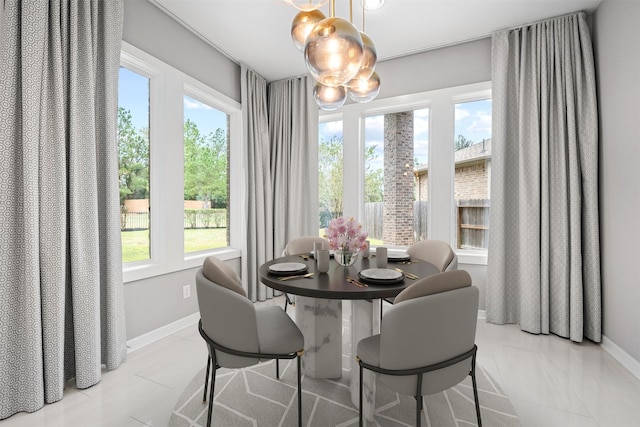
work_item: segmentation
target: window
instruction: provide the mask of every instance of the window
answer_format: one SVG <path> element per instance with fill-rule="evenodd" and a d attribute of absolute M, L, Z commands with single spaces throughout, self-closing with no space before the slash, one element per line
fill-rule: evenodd
<path fill-rule="evenodd" d="M 425 239 L 427 235 L 427 193 L 428 136 L 429 108 L 365 117 L 364 146 L 364 226 L 368 233 L 372 245 L 408 246 L 418 240 Z"/>
<path fill-rule="evenodd" d="M 120 216 L 122 248 L 122 261 L 126 263 L 150 259 L 150 213 L 149 195 L 150 191 L 149 178 L 149 78 L 124 67 L 120 67 L 119 77 L 118 137 L 119 159 L 119 172 Z"/>
<path fill-rule="evenodd" d="M 319 216 L 320 236 L 324 236 L 324 230 L 332 219 L 342 216 L 344 211 L 343 204 L 343 188 L 342 184 L 343 176 L 343 132 L 342 121 L 328 121 L 319 124 L 319 151 L 318 155 L 319 187 L 319 205 L 320 209 Z"/>
<path fill-rule="evenodd" d="M 391 98 L 380 99 L 364 104 L 347 104 L 337 113 L 320 113 L 320 122 L 341 121 L 343 133 L 343 211 L 345 215 L 358 217 L 369 233 L 373 245 L 405 247 L 420 239 L 442 239 L 455 248 L 461 263 L 486 264 L 490 170 L 490 140 L 491 102 L 490 81 Z M 482 180 L 475 179 L 473 188 L 469 184 L 471 172 L 482 172 Z M 452 141 L 459 140 L 470 150 L 456 150 Z M 478 209 L 471 203 L 482 203 Z M 459 208 L 463 213 L 458 222 Z M 471 213 L 474 209 L 481 213 Z"/>
<path fill-rule="evenodd" d="M 456 208 L 456 248 L 461 249 L 488 249 L 489 209 L 490 205 L 489 188 L 491 149 L 491 99 L 476 100 L 455 103 L 455 129 L 454 152 L 455 171 L 454 188 L 454 197 Z"/>
<path fill-rule="evenodd" d="M 228 115 L 196 99 L 185 95 L 184 100 L 184 208 L 185 212 L 184 225 L 184 252 L 187 253 L 216 248 L 229 246 L 228 229 L 228 146 Z"/>
<path fill-rule="evenodd" d="M 120 190 L 122 204 L 124 280 L 127 282 L 199 266 L 207 255 L 214 253 L 223 260 L 239 257 L 242 244 L 242 222 L 244 207 L 241 185 L 242 144 L 233 142 L 241 140 L 241 110 L 239 104 L 222 94 L 127 43 L 123 43 L 121 58 L 119 132 L 121 157 L 120 172 Z M 142 222 L 134 223 L 134 217 Z"/>

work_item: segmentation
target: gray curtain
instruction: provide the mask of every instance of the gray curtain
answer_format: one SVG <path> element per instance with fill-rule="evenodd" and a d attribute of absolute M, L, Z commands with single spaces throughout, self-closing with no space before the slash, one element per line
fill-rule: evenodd
<path fill-rule="evenodd" d="M 491 214 L 486 311 L 487 321 L 495 323 L 519 323 L 522 330 L 533 333 L 554 334 L 579 342 L 585 337 L 597 342 L 601 341 L 601 300 L 598 207 L 598 123 L 594 63 L 589 29 L 583 12 L 493 34 L 492 54 L 493 116 Z"/>
<path fill-rule="evenodd" d="M 117 141 L 117 83 L 124 7 L 120 1 L 101 1 L 9 0 L 5 2 L 0 53 L 0 244 L 0 419 L 21 411 L 35 411 L 47 403 L 62 399 L 65 380 L 73 378 L 80 389 L 92 386 L 101 380 L 101 365 L 113 370 L 126 358 L 126 352 L 119 217 Z"/>
<path fill-rule="evenodd" d="M 309 79 L 305 77 L 279 81 L 269 84 L 260 76 L 243 64 L 241 68 L 241 94 L 243 110 L 243 130 L 245 167 L 247 223 L 245 245 L 243 252 L 242 275 L 248 291 L 248 296 L 252 301 L 269 299 L 274 296 L 273 290 L 260 283 L 257 271 L 260 265 L 279 256 L 290 239 L 304 235 L 318 234 L 318 185 L 317 181 L 318 111 L 313 99 Z"/>
<path fill-rule="evenodd" d="M 274 209 L 274 254 L 281 254 L 287 243 L 293 238 L 310 235 L 318 235 L 319 226 L 318 217 L 319 208 L 318 193 L 318 109 L 312 96 L 313 82 L 306 76 L 292 79 L 279 81 L 269 84 L 269 126 L 271 145 L 271 156 Z"/>
<path fill-rule="evenodd" d="M 244 153 L 246 177 L 245 200 L 247 212 L 246 216 L 247 220 L 245 246 L 243 253 L 242 274 L 249 298 L 253 301 L 264 300 L 273 296 L 273 291 L 261 283 L 258 276 L 258 267 L 264 263 L 274 258 L 273 243 L 273 201 L 271 183 L 271 172 L 269 130 L 267 104 L 267 85 L 265 80 L 242 64 L 241 69 L 241 97 L 242 105 Z"/>

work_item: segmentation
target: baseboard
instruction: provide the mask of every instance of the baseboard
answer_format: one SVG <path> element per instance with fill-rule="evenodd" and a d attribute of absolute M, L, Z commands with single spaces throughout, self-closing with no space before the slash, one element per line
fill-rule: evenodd
<path fill-rule="evenodd" d="M 627 369 L 634 375 L 640 380 L 640 362 L 634 358 L 621 348 L 612 341 L 603 335 L 601 344 L 602 348 L 610 354 Z"/>
<path fill-rule="evenodd" d="M 193 325 L 199 321 L 201 313 L 197 312 L 193 314 L 156 329 L 127 341 L 127 353 L 130 353 L 168 336 L 180 330 Z"/>
<path fill-rule="evenodd" d="M 486 320 L 486 311 L 484 310 L 478 310 L 478 314 L 477 319 L 480 320 Z"/>

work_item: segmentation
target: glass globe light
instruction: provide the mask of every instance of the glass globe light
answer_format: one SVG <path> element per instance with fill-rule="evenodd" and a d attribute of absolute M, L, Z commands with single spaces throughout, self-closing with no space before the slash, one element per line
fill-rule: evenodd
<path fill-rule="evenodd" d="M 362 0 L 362 3 L 365 9 L 370 10 L 376 10 L 382 7 L 384 3 L 384 0 Z"/>
<path fill-rule="evenodd" d="M 374 44 L 372 40 L 369 36 L 362 32 L 360 34 L 362 39 L 364 48 L 363 53 L 363 57 L 360 66 L 360 68 L 356 74 L 353 79 L 368 79 L 374 72 L 377 61 L 377 52 Z"/>
<path fill-rule="evenodd" d="M 324 85 L 316 81 L 313 91 L 313 97 L 319 107 L 324 110 L 329 111 L 333 111 L 342 107 L 346 101 L 347 93 L 346 87 L 342 86 L 333 87 Z"/>
<path fill-rule="evenodd" d="M 339 86 L 345 84 L 354 77 L 360 68 L 364 50 L 360 32 L 349 22 L 340 18 L 328 18 L 315 25 L 307 39 L 304 51 L 305 61 L 310 73 L 317 81 L 326 86 Z"/>
<path fill-rule="evenodd" d="M 326 18 L 324 14 L 318 10 L 313 10 L 309 11 L 300 11 L 294 18 L 291 27 L 291 36 L 294 44 L 299 51 L 303 52 L 306 41 L 309 34 L 315 25 Z"/>
<path fill-rule="evenodd" d="M 349 97 L 354 101 L 361 103 L 365 103 L 375 99 L 379 92 L 380 88 L 380 79 L 377 73 L 375 72 L 367 79 L 355 79 L 349 82 Z"/>
<path fill-rule="evenodd" d="M 302 11 L 310 11 L 316 9 L 318 9 L 328 3 L 329 0 L 288 0 L 289 3 L 296 8 Z"/>

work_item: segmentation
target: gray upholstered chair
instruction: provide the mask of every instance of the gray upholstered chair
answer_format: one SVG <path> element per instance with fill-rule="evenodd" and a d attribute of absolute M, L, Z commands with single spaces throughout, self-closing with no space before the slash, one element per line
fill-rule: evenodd
<path fill-rule="evenodd" d="M 430 239 L 428 240 L 418 241 L 408 248 L 407 252 L 411 257 L 426 261 L 436 266 L 440 272 L 455 270 L 458 268 L 458 260 L 457 256 L 449 244 L 441 240 Z M 380 309 L 382 314 L 383 303 L 385 301 L 394 304 L 394 298 L 385 298 L 380 301 Z"/>
<path fill-rule="evenodd" d="M 415 243 L 407 249 L 407 252 L 411 257 L 430 262 L 436 266 L 441 272 L 455 270 L 457 269 L 458 261 L 457 256 L 449 244 L 441 240 L 429 239 L 431 240 L 423 240 Z"/>
<path fill-rule="evenodd" d="M 203 267 L 196 272 L 196 285 L 198 302 L 200 313 L 199 332 L 208 345 L 209 353 L 207 363 L 203 401 L 207 399 L 207 391 L 211 365 L 213 365 L 209 395 L 207 426 L 211 424 L 216 374 L 218 368 L 240 368 L 250 366 L 265 360 L 276 359 L 276 375 L 279 379 L 279 359 L 297 359 L 297 376 L 298 422 L 301 426 L 301 380 L 300 357 L 303 353 L 304 339 L 300 330 L 288 315 L 278 306 L 257 307 L 248 299 L 237 275 L 228 265 L 212 256 L 205 259 Z"/>
<path fill-rule="evenodd" d="M 314 250 L 314 243 L 323 243 L 325 248 L 328 249 L 328 242 L 325 238 L 317 236 L 304 236 L 302 237 L 295 238 L 288 242 L 288 243 L 283 251 L 283 256 L 302 254 L 308 255 Z M 293 301 L 287 293 L 284 293 L 285 301 L 284 309 L 286 313 L 287 305 L 294 305 Z"/>
<path fill-rule="evenodd" d="M 477 288 L 472 286 L 470 275 L 465 270 L 454 270 L 433 275 L 417 281 L 398 294 L 394 307 L 386 312 L 381 322 L 381 333 L 361 340 L 357 346 L 357 358 L 360 368 L 360 425 L 362 425 L 362 386 L 363 368 L 380 374 L 380 382 L 401 394 L 414 396 L 416 400 L 416 425 L 420 426 L 423 403 L 422 396 L 441 392 L 463 381 L 467 375 L 471 375 L 478 425 L 482 426 L 475 373 L 475 366 L 477 347 L 475 343 L 479 293 Z"/>

